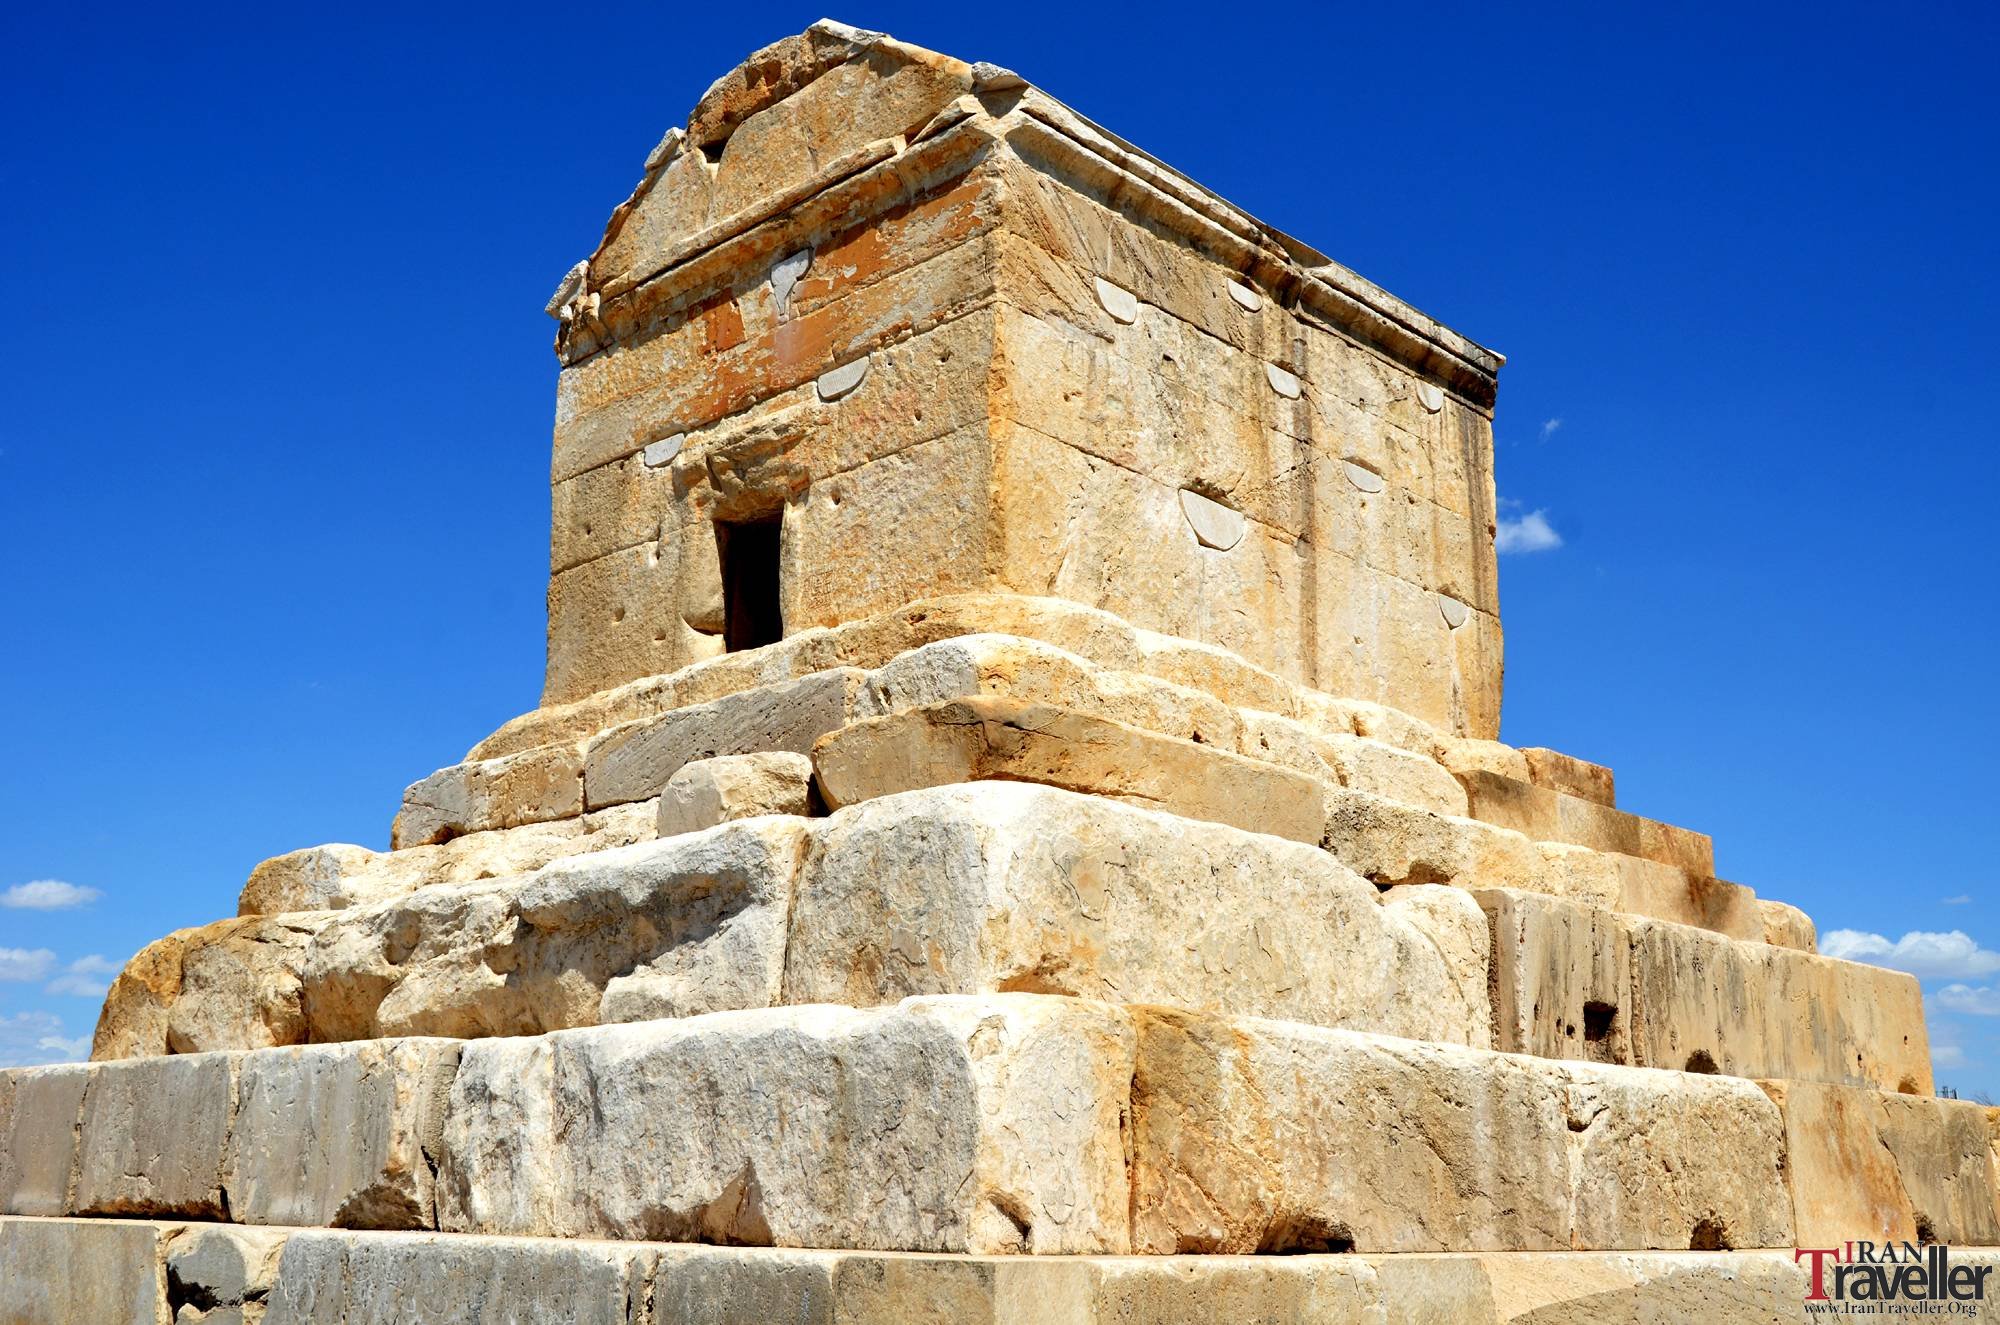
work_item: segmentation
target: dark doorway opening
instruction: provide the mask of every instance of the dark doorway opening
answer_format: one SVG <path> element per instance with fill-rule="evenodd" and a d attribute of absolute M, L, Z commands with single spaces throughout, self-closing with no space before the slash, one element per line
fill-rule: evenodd
<path fill-rule="evenodd" d="M 755 520 L 715 523 L 724 596 L 725 649 L 733 652 L 777 642 L 783 637 L 784 629 L 779 589 L 781 513 Z"/>

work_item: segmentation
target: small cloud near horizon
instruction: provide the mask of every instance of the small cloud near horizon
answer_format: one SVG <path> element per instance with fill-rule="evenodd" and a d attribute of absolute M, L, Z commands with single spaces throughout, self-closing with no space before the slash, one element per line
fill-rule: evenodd
<path fill-rule="evenodd" d="M 0 981 L 28 982 L 42 980 L 55 965 L 55 953 L 48 949 L 36 949 L 32 950 L 0 946 Z"/>
<path fill-rule="evenodd" d="M 0 1068 L 27 1066 L 85 1060 L 89 1053 L 91 1036 L 67 1037 L 61 1019 L 47 1012 L 26 1011 L 11 1015 L 0 1015 Z"/>
<path fill-rule="evenodd" d="M 42 879 L 15 885 L 0 893 L 0 907 L 13 909 L 50 910 L 70 909 L 90 904 L 102 895 L 98 889 L 52 879 Z"/>
<path fill-rule="evenodd" d="M 1911 973 L 1921 978 L 1948 979 L 1983 978 L 2000 972 L 2000 952 L 1985 949 L 1963 931 L 1934 932 L 1912 931 L 1892 940 L 1881 934 L 1839 928 L 1822 937 L 1819 947 L 1823 955 L 1865 962 Z"/>
<path fill-rule="evenodd" d="M 1556 549 L 1563 545 L 1562 538 L 1549 522 L 1544 509 L 1537 509 L 1518 516 L 1502 516 L 1497 523 L 1495 538 L 1496 551 L 1501 554 L 1531 553 Z"/>
<path fill-rule="evenodd" d="M 2000 1017 L 2000 988 L 1983 986 L 1974 987 L 1961 983 L 1954 983 L 1937 990 L 1929 1000 L 1941 1009 L 1972 1015 Z"/>

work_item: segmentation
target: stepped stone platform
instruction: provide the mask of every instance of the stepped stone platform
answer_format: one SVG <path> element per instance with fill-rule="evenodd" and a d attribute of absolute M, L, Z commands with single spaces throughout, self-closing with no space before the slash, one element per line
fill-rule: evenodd
<path fill-rule="evenodd" d="M 1920 1246 L 1982 1285 L 2000 1260 L 2000 1110 L 1936 1095 L 1918 985 L 1908 976 L 1821 956 L 1805 913 L 1720 876 L 1709 837 L 1620 807 L 1611 769 L 1554 750 L 1503 745 L 1491 421 L 1501 359 L 1002 71 L 826 21 L 751 56 L 660 141 L 596 250 L 559 287 L 548 664 L 543 702 L 405 791 L 384 851 L 327 843 L 258 864 L 232 916 L 175 932 L 136 954 L 109 990 L 89 1063 L 0 1071 L 0 1322 L 1273 1322 L 1801 1321 L 1826 1305 L 1798 1249 Z M 1889 1302 L 1886 1319 L 1929 1318 L 1936 1300 Z M 1982 1293 L 1949 1300 L 1959 1316 L 2000 1316 Z"/>

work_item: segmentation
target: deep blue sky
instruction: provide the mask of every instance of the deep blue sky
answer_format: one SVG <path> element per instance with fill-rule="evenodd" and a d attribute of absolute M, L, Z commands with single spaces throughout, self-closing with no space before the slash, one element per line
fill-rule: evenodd
<path fill-rule="evenodd" d="M 1516 519 L 1540 511 L 1562 546 L 1503 558 L 1507 736 L 1613 764 L 1626 807 L 1714 832 L 1723 873 L 1811 910 L 1826 930 L 1964 932 L 1972 949 L 1932 959 L 1941 1080 L 2000 1094 L 2000 926 L 1994 915 L 1995 581 L 1996 105 L 1991 8 L 1673 7 L 1625 17 L 1600 7 L 1264 6 L 1241 14 L 1023 5 L 873 5 L 834 16 L 1021 72 L 1084 112 L 1508 357 L 1497 424 L 1500 493 Z M 0 888 L 58 879 L 102 894 L 69 910 L 0 909 L 0 1062 L 53 1056 L 94 1024 L 96 971 L 171 928 L 225 916 L 260 858 L 322 840 L 382 845 L 401 790 L 537 699 L 541 670 L 554 357 L 542 306 L 564 269 L 588 252 L 663 130 L 743 54 L 819 16 L 795 5 L 441 6 L 8 6 L 0 21 L 0 287 L 8 291 L 0 436 L 0 683 Z"/>

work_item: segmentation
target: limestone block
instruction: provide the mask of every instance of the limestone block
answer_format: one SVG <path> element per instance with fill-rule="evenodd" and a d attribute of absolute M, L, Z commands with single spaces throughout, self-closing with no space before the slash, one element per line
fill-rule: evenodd
<path fill-rule="evenodd" d="M 253 871 L 239 898 L 240 915 L 340 909 L 397 896 L 433 883 L 464 882 L 529 873 L 557 858 L 627 845 L 653 837 L 656 809 L 648 802 L 615 805 L 574 818 L 468 834 L 437 845 L 383 853 L 341 843 L 307 848 L 266 860 Z"/>
<path fill-rule="evenodd" d="M 1382 887 L 1405 883 L 1455 883 L 1463 887 L 1486 886 L 1531 887 L 1544 871 L 1540 855 L 1526 838 L 1475 820 L 1440 815 L 1366 792 L 1329 788 L 1325 800 L 1327 818 L 1320 845 L 1342 863 Z"/>
<path fill-rule="evenodd" d="M 1756 899 L 1756 912 L 1762 926 L 1762 939 L 1768 943 L 1809 953 L 1816 953 L 1816 928 L 1810 917 L 1797 907 L 1770 899 Z"/>
<path fill-rule="evenodd" d="M 1459 776 L 1470 800 L 1472 816 L 1541 840 L 1554 840 L 1657 861 L 1696 877 L 1713 878 L 1713 849 L 1707 836 L 1619 811 L 1601 803 L 1529 783 L 1520 783 L 1487 772 L 1471 771 Z"/>
<path fill-rule="evenodd" d="M 85 1221 L 0 1218 L 0 1319 L 22 1325 L 163 1325 L 167 1295 L 163 1271 L 157 1258 L 159 1234 L 154 1225 L 121 1221 Z"/>
<path fill-rule="evenodd" d="M 794 387 L 706 425 L 676 426 L 680 448 L 669 463 L 657 464 L 659 443 L 554 484 L 551 569 L 554 575 L 617 551 L 657 540 L 668 523 L 683 530 L 678 537 L 712 544 L 714 536 L 699 527 L 749 494 L 791 491 L 800 481 L 824 481 L 873 461 L 983 422 L 988 408 L 985 380 L 966 367 L 991 358 L 993 320 L 977 311 L 869 353 L 866 388 L 841 399 L 838 410 L 822 406 L 812 385 Z M 695 623 L 686 595 L 680 597 L 684 618 Z M 839 262 L 838 252 L 824 255 L 825 265 Z"/>
<path fill-rule="evenodd" d="M 1000 512 L 992 481 L 991 443 L 982 422 L 813 483 L 788 508 L 780 588 L 786 629 L 829 625 L 904 605 L 931 593 L 980 591 L 992 587 L 993 531 Z M 864 388 L 835 409 L 868 397 Z"/>
<path fill-rule="evenodd" d="M 745 317 L 745 299 L 715 298 L 704 309 L 686 310 L 565 368 L 558 382 L 552 477 L 558 483 L 642 450 L 656 439 L 697 430 L 812 383 L 824 372 L 923 334 L 990 305 L 995 288 L 991 239 L 970 236 L 917 265 L 841 292 L 787 319 Z M 957 364 L 956 372 L 984 382 L 985 363 Z M 687 473 L 695 458 L 685 451 L 671 462 L 678 473 Z"/>
<path fill-rule="evenodd" d="M 291 1231 L 218 1225 L 195 1225 L 163 1230 L 169 1303 L 179 1300 L 185 1310 L 201 1311 L 199 1321 L 220 1323 L 232 1308 L 246 1309 L 240 1319 L 257 1320 L 277 1277 L 280 1253 Z"/>
<path fill-rule="evenodd" d="M 1755 942 L 1738 942 L 1692 927 L 1632 917 L 1628 924 L 1634 1006 L 1641 1011 L 1632 1023 L 1635 1058 L 1641 1065 L 1719 1071 L 1730 1075 L 1821 1081 L 1927 1094 L 1932 1088 L 1930 1056 L 1918 982 L 1910 975 Z"/>
<path fill-rule="evenodd" d="M 1897 1088 L 1929 1090 L 1928 1048 L 1915 979 L 1874 967 L 1819 957 L 1753 940 L 1741 941 L 1693 926 L 1616 913 L 1548 896 L 1512 890 L 1479 892 L 1492 925 L 1495 1043 L 1499 1049 L 1669 1069 Z"/>
<path fill-rule="evenodd" d="M 668 779 L 659 798 L 657 833 L 662 837 L 697 831 L 731 820 L 769 814 L 804 816 L 810 812 L 812 764 L 808 755 L 786 752 L 765 752 L 698 760 L 683 766 Z"/>
<path fill-rule="evenodd" d="M 1702 873 L 1691 873 L 1674 865 L 1622 854 L 1599 853 L 1617 869 L 1618 885 L 1614 909 L 1711 930 L 1736 939 L 1766 941 L 1765 919 L 1759 900 L 1749 888 Z"/>
<path fill-rule="evenodd" d="M 803 823 L 795 819 L 757 819 L 698 833 L 556 861 L 531 877 L 478 885 L 439 885 L 396 900 L 341 913 L 306 959 L 301 974 L 312 1037 L 323 1042 L 396 1035 L 484 1036 L 530 1034 L 613 1019 L 684 1015 L 776 1002 L 793 881 L 803 850 Z"/>
<path fill-rule="evenodd" d="M 1133 1243 L 1151 1253 L 1343 1250 L 1507 1250 L 1791 1245 L 1782 1138 L 1776 1110 L 1751 1083 L 1566 1064 L 1282 1023 L 1227 1022 L 1151 1008 L 1138 1013 L 1139 1047 L 1133 1089 Z"/>
<path fill-rule="evenodd" d="M 1082 1001 L 1016 995 L 982 999 L 925 999 L 871 1012 L 813 1006 L 727 1014 L 468 1044 L 454 1088 L 440 1173 L 440 1223 L 446 1230 L 656 1238 L 753 1244 L 1055 1253 L 1124 1251 L 1126 1243 L 1124 1121 L 1132 1069 L 1131 1027 L 1109 1007 Z"/>
<path fill-rule="evenodd" d="M 882 716 L 960 698 L 998 696 L 1075 708 L 1166 735 L 1231 749 L 1239 748 L 1243 723 L 1236 711 L 1207 692 L 1133 671 L 1103 667 L 1071 651 L 1041 641 L 995 633 L 978 633 L 927 643 L 899 655 L 872 671 L 855 709 L 858 717 Z M 1269 758 L 1253 750 L 1238 750 L 1253 757 Z"/>
<path fill-rule="evenodd" d="M 1343 786 L 1442 814 L 1464 816 L 1468 807 L 1465 793 L 1454 777 L 1435 761 L 1379 741 L 1352 735 L 1314 733 L 1306 724 L 1290 718 L 1242 710 L 1243 737 L 1238 751 L 1248 756 L 1276 762 L 1323 779 L 1330 778 Z"/>
<path fill-rule="evenodd" d="M 1554 1253 L 1449 1257 L 1370 1257 L 1388 1325 L 1441 1325 L 1446 1322 L 1480 1325 L 1644 1325 L 1672 1321 L 1705 1321 L 1771 1325 L 1803 1319 L 1801 1304 L 1807 1292 L 1807 1277 L 1788 1250 L 1765 1252 Z"/>
<path fill-rule="evenodd" d="M 1316 841 L 1323 815 L 1319 782 L 1271 765 L 1073 711 L 1003 699 L 985 697 L 953 701 L 856 723 L 822 739 L 813 752 L 819 787 L 829 806 L 837 807 L 901 791 L 991 778 L 1036 782 L 1118 798 L 1192 818 L 1206 819 L 1303 841 Z"/>
<path fill-rule="evenodd" d="M 459 1043 L 451 1040 L 402 1039 L 267 1050 L 243 1055 L 238 1075 L 238 1100 L 224 1170 L 230 1217 L 242 1223 L 363 1228 L 429 1228 L 436 1222 L 433 1174 L 445 1098 L 458 1063 Z"/>
<path fill-rule="evenodd" d="M 1632 1064 L 1631 1025 L 1636 1010 L 1631 1006 L 1629 958 L 1619 917 L 1609 911 L 1581 905 L 1554 904 L 1539 896 L 1506 890 L 1482 890 L 1474 893 L 1491 926 L 1491 999 L 1494 1022 L 1493 1046 L 1505 1051 L 1614 1064 Z"/>
<path fill-rule="evenodd" d="M 285 1243 L 263 1325 L 399 1325 L 418 1320 L 437 1325 L 483 1325 L 498 1321 L 558 1321 L 586 1325 L 631 1325 L 661 1248 L 518 1238 L 475 1238 L 417 1234 L 359 1233 L 309 1230 L 294 1231 Z"/>
<path fill-rule="evenodd" d="M 128 1216 L 173 1215 L 227 1219 L 229 1208 L 224 1192 L 223 1170 L 230 1125 L 236 1109 L 238 1054 L 196 1054 L 92 1064 L 84 1098 L 78 1138 L 78 1163 L 69 1206 L 73 1213 Z"/>
<path fill-rule="evenodd" d="M 785 1001 L 872 1005 L 911 995 L 1022 991 L 1075 995 L 1119 1003 L 1167 1002 L 1222 1013 L 1269 1016 L 1484 1046 L 1488 1042 L 1486 924 L 1467 894 L 1453 889 L 1397 888 L 1379 902 L 1376 889 L 1310 846 L 1023 782 L 985 782 L 902 793 L 864 802 L 823 821 L 807 882 L 798 890 L 785 958 Z"/>
<path fill-rule="evenodd" d="M 67 1212 L 77 1147 L 77 1129 L 89 1070 L 79 1064 L 0 1070 L 0 1214 L 55 1216 Z"/>
<path fill-rule="evenodd" d="M 591 809 L 622 802 L 657 797 L 671 776 L 689 762 L 724 755 L 774 751 L 809 752 L 819 737 L 845 724 L 863 675 L 858 669 L 838 669 L 670 711 L 656 719 L 634 723 L 608 733 L 589 744 L 585 765 L 584 788 Z"/>
<path fill-rule="evenodd" d="M 1614 775 L 1610 768 L 1545 748 L 1529 747 L 1520 751 L 1526 762 L 1528 779 L 1535 785 L 1610 807 L 1616 804 Z"/>
<path fill-rule="evenodd" d="M 393 849 L 439 843 L 460 835 L 578 816 L 583 811 L 582 754 L 573 744 L 538 748 L 509 756 L 442 769 L 408 788 L 390 835 Z"/>
<path fill-rule="evenodd" d="M 995 505 L 1002 514 L 992 555 L 999 584 L 1020 592 L 1059 596 L 1121 615 L 1139 627 L 1223 648 L 1270 672 L 1297 682 L 1307 675 L 1299 640 L 1303 586 L 1301 546 L 1294 535 L 1252 519 L 1241 542 L 1226 552 L 1202 546 L 1186 523 L 1177 488 L 1029 428 L 1009 424 L 993 444 Z"/>

